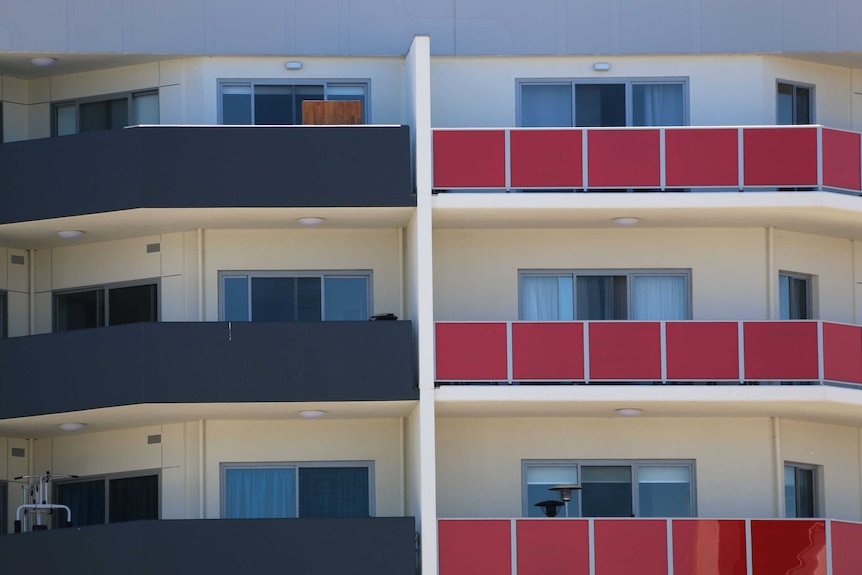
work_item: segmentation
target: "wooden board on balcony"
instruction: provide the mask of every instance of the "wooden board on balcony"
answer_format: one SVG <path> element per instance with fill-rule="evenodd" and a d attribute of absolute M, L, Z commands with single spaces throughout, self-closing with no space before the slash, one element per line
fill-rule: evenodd
<path fill-rule="evenodd" d="M 303 124 L 308 125 L 355 125 L 362 124 L 362 103 L 358 101 L 323 101 L 305 100 L 302 104 L 302 112 Z"/>

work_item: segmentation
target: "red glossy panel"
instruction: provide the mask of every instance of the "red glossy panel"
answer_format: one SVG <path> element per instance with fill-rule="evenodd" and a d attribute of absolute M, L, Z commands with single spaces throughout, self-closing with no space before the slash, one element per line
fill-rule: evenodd
<path fill-rule="evenodd" d="M 674 380 L 724 380 L 739 379 L 738 324 L 729 322 L 667 322 L 666 330 L 667 378 Z"/>
<path fill-rule="evenodd" d="M 505 323 L 442 323 L 436 325 L 436 379 L 463 381 L 473 380 L 488 381 L 508 380 L 507 355 L 507 331 Z"/>
<path fill-rule="evenodd" d="M 674 575 L 746 575 L 746 547 L 745 522 L 740 520 L 674 520 L 672 528 L 673 536 L 673 557 Z"/>
<path fill-rule="evenodd" d="M 658 130 L 589 130 L 588 135 L 588 183 L 591 188 L 614 187 L 660 187 L 660 134 Z"/>
<path fill-rule="evenodd" d="M 753 575 L 826 575 L 826 538 L 824 521 L 788 520 L 753 520 L 751 524 L 752 542 L 752 557 Z"/>
<path fill-rule="evenodd" d="M 433 139 L 434 188 L 505 188 L 505 138 L 503 130 L 459 131 L 434 131 Z"/>
<path fill-rule="evenodd" d="M 739 179 L 738 168 L 739 159 L 738 150 L 738 129 L 666 129 L 665 137 L 666 186 L 671 187 L 723 186 L 736 187 Z"/>
<path fill-rule="evenodd" d="M 567 187 L 578 188 L 583 187 L 582 162 L 582 130 L 511 130 L 510 135 L 510 149 L 511 185 L 516 188 L 539 187 Z"/>
<path fill-rule="evenodd" d="M 832 521 L 831 528 L 832 562 L 832 575 L 858 575 L 862 570 L 862 533 L 862 524 Z"/>
<path fill-rule="evenodd" d="M 823 184 L 827 186 L 857 190 L 862 190 L 862 173 L 860 165 L 860 134 L 823 128 L 822 134 Z"/>
<path fill-rule="evenodd" d="M 656 322 L 602 322 L 589 324 L 590 380 L 661 380 L 661 355 L 660 324 Z"/>
<path fill-rule="evenodd" d="M 513 378 L 517 380 L 584 380 L 583 324 L 579 322 L 575 323 L 549 322 L 547 323 L 512 323 Z"/>
<path fill-rule="evenodd" d="M 667 531 L 666 522 L 662 520 L 596 520 L 594 524 L 595 575 L 668 575 Z"/>
<path fill-rule="evenodd" d="M 744 128 L 744 182 L 746 186 L 817 186 L 817 139 L 816 128 Z"/>
<path fill-rule="evenodd" d="M 512 571 L 511 548 L 511 523 L 507 520 L 438 520 L 439 575 L 475 575 L 479 573 L 490 575 L 510 575 Z"/>
<path fill-rule="evenodd" d="M 749 380 L 818 380 L 818 360 L 817 325 L 813 322 L 802 322 L 783 321 L 779 322 L 744 322 L 744 379 Z"/>
<path fill-rule="evenodd" d="M 834 324 L 823 322 L 823 347 L 824 377 L 828 380 L 845 382 L 862 383 L 862 327 L 838 324 Z"/>
<path fill-rule="evenodd" d="M 589 535 L 588 522 L 584 520 L 539 520 L 518 520 L 516 528 L 517 554 L 517 575 L 589 575 Z"/>

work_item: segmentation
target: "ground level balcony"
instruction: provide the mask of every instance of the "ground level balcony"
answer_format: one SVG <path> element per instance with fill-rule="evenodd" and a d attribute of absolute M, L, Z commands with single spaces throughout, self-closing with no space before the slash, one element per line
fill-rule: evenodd
<path fill-rule="evenodd" d="M 0 340 L 0 420 L 144 404 L 243 404 L 285 402 L 388 402 L 418 399 L 413 364 L 413 335 L 410 321 L 285 323 L 247 322 L 144 323 L 78 330 Z"/>
<path fill-rule="evenodd" d="M 826 190 L 858 194 L 862 191 L 862 144 L 859 133 L 810 125 L 806 126 L 592 128 L 543 128 L 435 129 L 433 136 L 433 187 L 435 191 L 575 191 L 598 192 L 635 190 L 640 191 L 699 191 Z"/>
<path fill-rule="evenodd" d="M 862 562 L 862 524 L 826 519 L 800 520 L 737 519 L 445 519 L 439 521 L 439 575 L 511 575 L 553 575 L 557 574 L 584 575 L 760 575 L 854 575 Z"/>
<path fill-rule="evenodd" d="M 416 564 L 415 521 L 411 516 L 390 518 L 315 519 L 248 519 L 141 521 L 0 536 L 0 573 L 9 574 L 16 573 L 82 575 L 122 573 L 136 575 L 232 574 L 254 572 L 290 572 L 332 575 L 347 573 L 375 575 L 386 573 L 413 573 Z"/>

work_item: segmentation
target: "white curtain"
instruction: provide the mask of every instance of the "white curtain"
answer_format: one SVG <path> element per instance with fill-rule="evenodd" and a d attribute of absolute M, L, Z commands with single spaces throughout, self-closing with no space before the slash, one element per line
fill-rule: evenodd
<path fill-rule="evenodd" d="M 684 125 L 683 85 L 675 83 L 661 83 L 657 84 L 636 84 L 632 86 L 633 104 L 633 118 L 635 126 L 679 126 Z"/>
<path fill-rule="evenodd" d="M 631 319 L 640 320 L 679 320 L 688 319 L 685 282 L 684 276 L 664 275 L 651 276 L 637 275 L 632 278 L 632 308 Z"/>
<path fill-rule="evenodd" d="M 522 280 L 522 319 L 532 321 L 573 320 L 573 281 L 571 276 L 524 276 Z"/>

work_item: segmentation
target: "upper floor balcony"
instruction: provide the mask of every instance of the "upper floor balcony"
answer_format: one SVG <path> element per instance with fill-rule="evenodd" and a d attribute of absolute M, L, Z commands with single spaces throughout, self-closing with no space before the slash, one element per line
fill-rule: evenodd
<path fill-rule="evenodd" d="M 434 169 L 433 190 L 440 191 L 556 191 L 601 192 L 634 190 L 641 191 L 727 191 L 824 190 L 857 194 L 862 193 L 862 149 L 860 134 L 816 125 L 798 126 L 599 128 L 541 128 L 435 129 L 433 136 Z"/>

